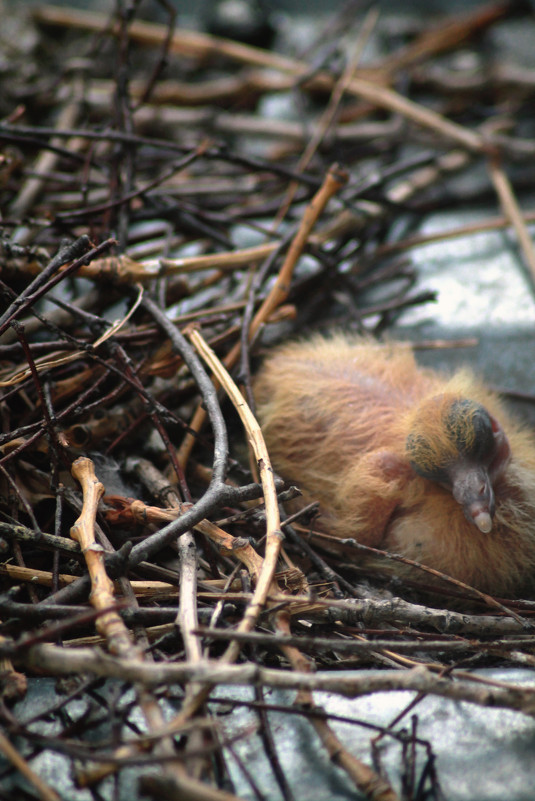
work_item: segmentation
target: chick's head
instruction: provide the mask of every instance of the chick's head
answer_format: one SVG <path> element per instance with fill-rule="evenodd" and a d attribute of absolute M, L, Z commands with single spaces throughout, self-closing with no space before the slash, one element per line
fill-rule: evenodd
<path fill-rule="evenodd" d="M 415 473 L 448 489 L 462 508 L 468 520 L 474 523 L 480 531 L 487 533 L 491 531 L 495 509 L 494 484 L 505 468 L 510 454 L 507 439 L 500 425 L 481 404 L 470 399 L 455 395 L 443 394 L 428 399 L 421 404 L 411 419 L 406 440 L 406 455 Z"/>

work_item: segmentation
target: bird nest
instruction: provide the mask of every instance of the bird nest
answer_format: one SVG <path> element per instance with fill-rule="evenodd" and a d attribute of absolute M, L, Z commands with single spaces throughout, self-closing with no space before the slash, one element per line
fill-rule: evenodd
<path fill-rule="evenodd" d="M 402 31 L 345 7 L 297 55 L 289 28 L 278 22 L 283 52 L 180 28 L 162 0 L 162 22 L 144 21 L 119 3 L 111 16 L 40 6 L 29 20 L 11 8 L 3 43 L 0 139 L 1 267 L 3 306 L 0 323 L 2 430 L 0 437 L 2 680 L 1 778 L 17 787 L 20 777 L 44 800 L 60 797 L 40 773 L 36 756 L 59 752 L 76 773 L 76 785 L 106 790 L 106 776 L 121 779 L 134 764 L 144 792 L 175 797 L 229 799 L 263 793 L 245 765 L 233 787 L 226 765 L 237 744 L 220 729 L 221 706 L 232 715 L 248 704 L 283 798 L 293 797 L 269 719 L 269 689 L 293 691 L 282 712 L 305 719 L 334 763 L 367 798 L 440 798 L 432 744 L 407 731 L 403 714 L 388 727 L 374 726 L 367 749 L 354 751 L 337 735 L 335 718 L 316 704 L 316 690 L 350 697 L 400 689 L 534 714 L 534 690 L 475 678 L 466 668 L 532 664 L 531 602 L 495 598 L 416 566 L 409 578 L 396 578 L 397 555 L 374 553 L 350 539 L 340 542 L 315 527 L 316 505 L 285 513 L 298 492 L 275 475 L 254 410 L 250 376 L 271 343 L 320 325 L 374 335 L 386 331 L 402 310 L 435 297 L 416 288 L 410 250 L 426 240 L 409 229 L 427 210 L 483 200 L 494 189 L 505 214 L 481 227 L 512 227 L 532 272 L 535 258 L 515 192 L 532 178 L 535 78 L 497 59 L 491 34 L 513 11 L 512 4 L 490 4 L 463 16 L 424 24 L 408 18 Z M 370 756 L 375 738 L 392 738 L 406 769 L 417 750 L 426 754 L 423 766 L 406 771 L 402 790 Z M 31 716 L 19 700 L 38 677 L 55 677 L 57 694 Z M 475 164 L 486 167 L 488 179 L 463 197 L 452 193 L 448 177 L 466 173 Z M 227 687 L 254 686 L 254 699 L 213 697 Z M 378 36 L 389 55 L 369 61 L 364 48 Z M 74 719 L 73 704 L 84 701 L 84 713 Z M 115 693 L 98 692 L 115 681 Z M 251 736 L 250 724 L 235 739 Z"/>

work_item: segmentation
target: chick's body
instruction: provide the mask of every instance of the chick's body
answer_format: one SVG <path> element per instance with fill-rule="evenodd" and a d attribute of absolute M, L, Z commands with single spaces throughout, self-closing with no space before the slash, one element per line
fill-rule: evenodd
<path fill-rule="evenodd" d="M 338 537 L 352 537 L 365 544 L 395 552 L 435 568 L 480 589 L 503 596 L 534 593 L 535 585 L 535 442 L 521 426 L 509 418 L 498 397 L 464 370 L 449 378 L 417 366 L 410 348 L 400 344 L 383 345 L 342 335 L 286 345 L 267 358 L 254 385 L 258 412 L 274 467 L 286 479 L 296 483 L 304 492 L 304 502 L 319 500 L 322 509 L 317 527 Z M 490 498 L 484 495 L 482 474 L 488 477 Z M 483 429 L 471 419 L 484 419 Z"/>

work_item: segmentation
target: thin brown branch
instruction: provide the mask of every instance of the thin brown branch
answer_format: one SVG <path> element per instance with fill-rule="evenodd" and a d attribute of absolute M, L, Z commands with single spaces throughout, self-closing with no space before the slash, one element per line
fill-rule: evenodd
<path fill-rule="evenodd" d="M 532 281 L 535 281 L 535 249 L 532 238 L 526 226 L 526 220 L 521 210 L 510 182 L 503 168 L 495 158 L 488 161 L 489 172 L 504 212 L 516 233 L 523 256 L 531 274 Z"/>
<path fill-rule="evenodd" d="M 392 692 L 405 690 L 423 692 L 458 701 L 467 701 L 484 707 L 507 708 L 531 716 L 535 716 L 535 690 L 531 687 L 503 682 L 499 685 L 473 680 L 453 681 L 449 678 L 438 678 L 422 666 L 405 671 L 384 671 L 363 675 L 358 672 L 347 675 L 321 671 L 313 674 L 264 668 L 253 664 L 239 665 L 223 664 L 219 662 L 204 662 L 200 664 L 147 664 L 132 660 L 123 660 L 86 648 L 80 648 L 67 651 L 54 645 L 42 644 L 33 647 L 16 658 L 30 668 L 37 668 L 61 675 L 87 671 L 97 676 L 113 677 L 154 687 L 178 682 L 191 681 L 201 682 L 209 687 L 218 684 L 233 684 L 245 686 L 259 682 L 266 686 L 286 689 L 333 692 L 344 697 L 353 698 L 378 692 Z"/>

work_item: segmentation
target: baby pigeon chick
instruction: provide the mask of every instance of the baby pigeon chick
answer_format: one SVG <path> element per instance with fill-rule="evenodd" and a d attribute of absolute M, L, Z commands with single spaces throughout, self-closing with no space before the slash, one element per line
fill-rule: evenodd
<path fill-rule="evenodd" d="M 337 537 L 352 537 L 364 544 L 395 552 L 439 570 L 484 591 L 503 596 L 530 594 L 535 588 L 535 442 L 530 434 L 506 414 L 498 397 L 464 369 L 450 377 L 417 366 L 410 348 L 402 344 L 380 344 L 364 339 L 338 335 L 285 345 L 267 357 L 254 385 L 258 414 L 275 470 L 304 490 L 303 503 L 319 500 L 321 508 L 318 528 Z"/>

